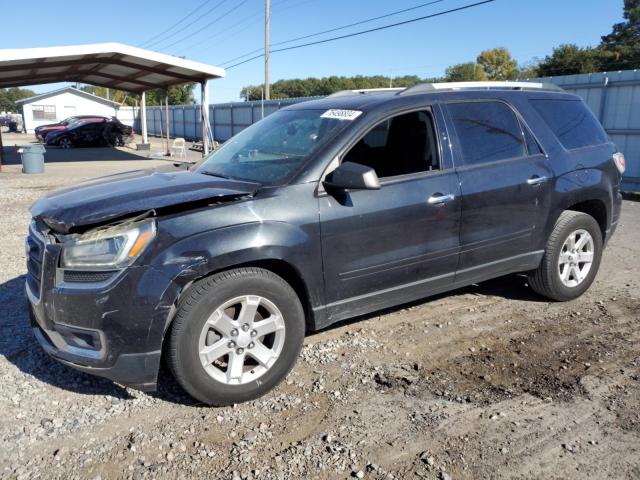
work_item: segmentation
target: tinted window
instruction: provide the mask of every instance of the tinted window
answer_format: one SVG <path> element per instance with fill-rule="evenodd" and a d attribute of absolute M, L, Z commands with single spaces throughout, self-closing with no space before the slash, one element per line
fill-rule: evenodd
<path fill-rule="evenodd" d="M 439 164 L 433 123 L 430 113 L 426 111 L 420 111 L 395 116 L 376 125 L 348 152 L 343 161 L 357 163 L 373 168 L 380 178 L 423 172 L 439 168 Z"/>
<path fill-rule="evenodd" d="M 476 164 L 524 156 L 526 152 L 521 129 L 518 121 L 513 111 L 506 105 L 500 102 L 491 101 L 487 102 L 476 102 L 454 103 L 448 105 L 462 151 L 465 164 Z"/>
<path fill-rule="evenodd" d="M 607 136 L 594 115 L 582 101 L 578 100 L 537 100 L 529 100 L 535 109 L 549 126 L 566 149 L 573 149 L 607 142 Z"/>
<path fill-rule="evenodd" d="M 524 127 L 523 130 L 527 146 L 528 151 L 531 156 L 543 153 L 542 152 L 537 142 L 530 131 L 529 131 L 527 127 Z"/>

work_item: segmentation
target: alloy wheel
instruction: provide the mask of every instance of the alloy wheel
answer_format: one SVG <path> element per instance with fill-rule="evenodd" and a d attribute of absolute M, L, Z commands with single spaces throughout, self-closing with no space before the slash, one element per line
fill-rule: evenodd
<path fill-rule="evenodd" d="M 594 241 L 590 233 L 583 229 L 577 229 L 568 236 L 563 245 L 558 260 L 558 273 L 563 284 L 568 287 L 575 287 L 581 284 L 587 276 L 591 268 L 594 257 Z"/>
<path fill-rule="evenodd" d="M 218 307 L 206 321 L 200 334 L 198 348 L 200 361 L 206 372 L 215 380 L 228 385 L 240 385 L 248 383 L 265 374 L 274 364 L 282 352 L 285 338 L 285 323 L 279 309 L 268 299 L 255 295 L 246 295 L 231 299 Z"/>

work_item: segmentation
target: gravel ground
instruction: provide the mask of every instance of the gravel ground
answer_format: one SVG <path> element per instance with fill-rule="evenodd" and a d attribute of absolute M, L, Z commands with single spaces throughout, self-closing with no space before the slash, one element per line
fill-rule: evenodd
<path fill-rule="evenodd" d="M 7 166 L 0 175 L 0 333 L 0 478 L 210 478 L 243 479 L 335 478 L 404 479 L 521 478 L 640 478 L 640 293 L 638 271 L 640 264 L 640 202 L 625 200 L 621 225 L 606 251 L 598 279 L 584 298 L 568 303 L 549 303 L 530 292 L 521 276 L 510 276 L 340 325 L 307 337 L 300 362 L 282 385 L 260 400 L 227 408 L 207 408 L 189 399 L 164 371 L 158 393 L 149 395 L 68 369 L 48 358 L 35 342 L 28 326 L 23 296 L 25 265 L 23 241 L 29 220 L 28 207 L 42 192 L 92 176 L 155 164 L 150 161 L 62 163 L 47 165 L 47 175 L 20 175 L 18 166 Z"/>

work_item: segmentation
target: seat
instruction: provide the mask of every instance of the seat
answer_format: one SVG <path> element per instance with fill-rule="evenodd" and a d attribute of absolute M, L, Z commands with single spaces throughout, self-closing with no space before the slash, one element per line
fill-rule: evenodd
<path fill-rule="evenodd" d="M 175 156 L 181 158 L 186 158 L 186 142 L 184 138 L 174 138 L 171 148 L 171 156 Z"/>
<path fill-rule="evenodd" d="M 382 176 L 402 175 L 429 169 L 425 166 L 426 154 L 426 145 L 427 129 L 425 121 L 420 115 L 419 111 L 394 117 L 390 125 L 386 148 L 387 154 L 387 163 L 383 166 L 387 171 Z"/>

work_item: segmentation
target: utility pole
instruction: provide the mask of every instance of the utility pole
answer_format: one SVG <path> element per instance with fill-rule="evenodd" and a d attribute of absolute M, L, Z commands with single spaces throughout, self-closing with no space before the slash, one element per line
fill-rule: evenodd
<path fill-rule="evenodd" d="M 269 48 L 270 40 L 270 0 L 265 0 L 265 80 L 264 93 L 265 99 L 270 100 L 270 78 L 269 80 L 270 72 L 270 46 Z"/>

